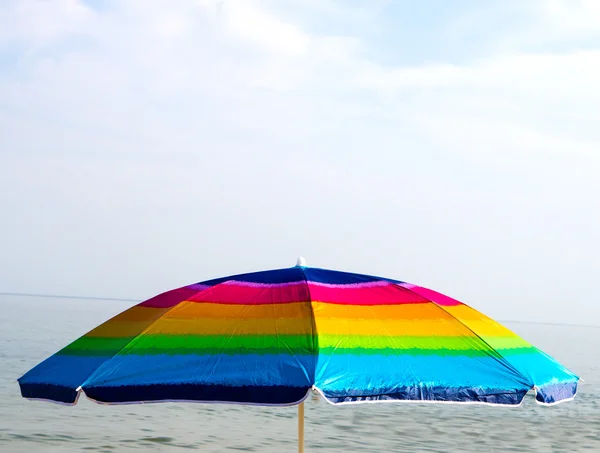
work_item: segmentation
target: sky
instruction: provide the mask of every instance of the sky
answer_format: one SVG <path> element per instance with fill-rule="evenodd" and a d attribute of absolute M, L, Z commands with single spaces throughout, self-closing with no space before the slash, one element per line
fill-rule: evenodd
<path fill-rule="evenodd" d="M 600 3 L 596 0 L 420 0 L 262 0 L 113 0 L 3 0 L 0 9 L 0 291 L 145 299 L 168 289 L 224 275 L 293 266 L 301 254 L 310 266 L 379 275 L 419 284 L 446 293 L 498 319 L 600 325 L 598 263 L 600 241 Z"/>

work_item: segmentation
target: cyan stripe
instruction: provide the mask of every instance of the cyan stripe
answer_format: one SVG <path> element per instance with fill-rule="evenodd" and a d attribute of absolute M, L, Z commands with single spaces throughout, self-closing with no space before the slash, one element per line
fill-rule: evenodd
<path fill-rule="evenodd" d="M 509 355 L 505 355 L 508 362 L 539 387 L 551 384 L 556 384 L 562 382 L 571 382 L 579 380 L 578 376 L 557 362 L 552 358 L 534 348 L 531 353 Z"/>
<path fill-rule="evenodd" d="M 421 356 L 401 355 L 332 355 L 320 354 L 318 358 L 315 385 L 325 391 L 340 392 L 345 390 L 357 390 L 364 393 L 394 393 L 408 386 L 421 384 L 426 386 L 460 388 L 476 387 L 530 389 L 534 383 L 515 371 L 501 361 L 491 357 L 442 356 L 426 355 Z"/>

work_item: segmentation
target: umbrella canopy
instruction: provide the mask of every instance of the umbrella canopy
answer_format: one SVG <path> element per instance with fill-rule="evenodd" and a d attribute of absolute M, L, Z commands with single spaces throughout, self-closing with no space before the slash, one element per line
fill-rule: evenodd
<path fill-rule="evenodd" d="M 110 319 L 32 369 L 18 380 L 23 397 L 75 404 L 81 391 L 96 402 L 123 403 L 175 400 L 240 403 L 266 405 L 289 405 L 301 403 L 313 388 L 332 404 L 380 401 L 421 401 L 518 405 L 529 390 L 535 390 L 537 403 L 551 404 L 574 398 L 579 377 L 503 326 L 466 305 L 430 289 L 390 279 L 301 266 L 290 268 L 238 275 L 193 284 L 158 295 Z"/>

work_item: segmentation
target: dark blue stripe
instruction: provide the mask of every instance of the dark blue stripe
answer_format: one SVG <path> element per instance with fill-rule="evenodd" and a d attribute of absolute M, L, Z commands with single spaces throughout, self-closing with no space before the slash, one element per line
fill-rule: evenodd
<path fill-rule="evenodd" d="M 567 382 L 555 384 L 549 384 L 538 388 L 536 395 L 536 400 L 541 403 L 550 404 L 567 399 L 573 398 L 576 394 L 578 382 L 574 381 L 575 382 Z"/>
<path fill-rule="evenodd" d="M 246 282 L 271 284 L 296 282 L 306 280 L 313 282 L 335 284 L 350 284 L 363 283 L 383 280 L 395 283 L 403 283 L 397 280 L 367 275 L 343 272 L 317 268 L 304 267 L 304 268 L 295 267 L 289 268 L 256 272 L 229 276 L 200 282 L 197 284 L 212 286 L 231 280 Z"/>
<path fill-rule="evenodd" d="M 74 388 L 54 384 L 32 383 L 20 383 L 21 395 L 26 398 L 30 398 L 45 399 L 68 404 L 74 404 L 77 398 L 77 392 Z"/>
<path fill-rule="evenodd" d="M 228 281 L 232 280 L 244 282 L 261 283 L 269 284 L 299 282 L 304 280 L 304 276 L 300 268 L 285 268 L 287 269 L 272 270 L 241 274 L 234 275 L 200 282 L 197 284 L 212 286 Z"/>
<path fill-rule="evenodd" d="M 343 272 L 317 268 L 308 268 L 303 268 L 306 279 L 311 282 L 334 284 L 349 284 L 366 283 L 376 281 L 386 281 L 394 283 L 402 283 L 402 282 L 395 280 L 368 275 Z"/>
<path fill-rule="evenodd" d="M 84 390 L 87 396 L 95 400 L 108 403 L 131 402 L 140 402 L 170 400 L 206 401 L 258 404 L 286 405 L 298 402 L 304 398 L 310 387 L 266 386 L 251 386 L 237 387 L 213 385 L 179 384 L 177 385 L 144 385 L 140 386 L 132 385 L 113 387 L 85 387 Z"/>
<path fill-rule="evenodd" d="M 323 391 L 325 397 L 331 402 L 335 404 L 348 402 L 371 401 L 401 400 L 408 401 L 421 401 L 479 403 L 518 405 L 522 400 L 528 391 L 524 389 L 517 390 L 513 389 L 487 389 L 479 387 L 463 387 L 459 388 L 445 387 L 411 386 L 398 388 L 392 393 L 379 393 L 375 390 L 367 393 L 355 390 L 338 392 L 334 391 Z"/>

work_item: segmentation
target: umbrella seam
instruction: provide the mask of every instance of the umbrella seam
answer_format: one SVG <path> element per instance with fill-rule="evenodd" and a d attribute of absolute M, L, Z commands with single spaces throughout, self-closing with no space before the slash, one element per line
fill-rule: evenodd
<path fill-rule="evenodd" d="M 303 267 L 298 267 L 303 277 L 308 297 L 308 301 L 310 310 L 310 314 L 312 339 L 312 346 L 314 358 L 313 374 L 311 384 L 314 387 L 316 381 L 316 377 L 318 358 L 319 354 L 318 345 L 318 335 L 317 331 L 312 298 L 308 281 L 306 274 Z"/>

